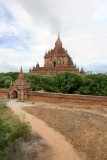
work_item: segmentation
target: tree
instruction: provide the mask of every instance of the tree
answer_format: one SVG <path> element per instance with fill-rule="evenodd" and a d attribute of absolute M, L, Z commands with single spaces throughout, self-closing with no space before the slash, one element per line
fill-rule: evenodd
<path fill-rule="evenodd" d="M 60 92 L 65 93 L 75 93 L 75 91 L 77 91 L 79 87 L 80 87 L 82 83 L 82 79 L 80 75 L 75 74 L 68 72 L 61 72 L 63 73 L 58 73 L 55 78 L 56 80 L 56 84 Z"/>
<path fill-rule="evenodd" d="M 85 75 L 83 78 L 83 85 L 80 86 L 82 87 L 80 87 L 78 92 L 81 94 L 85 94 L 96 95 L 107 95 L 107 75 L 103 74 L 93 74 L 89 75 Z"/>
<path fill-rule="evenodd" d="M 39 75 L 31 74 L 26 74 L 26 79 L 29 83 L 30 81 L 30 83 L 32 87 L 32 89 L 33 91 L 42 89 L 42 83 L 41 85 L 42 81 L 41 79 L 43 78 Z"/>
<path fill-rule="evenodd" d="M 17 72 L 9 72 L 7 73 L 0 73 L 0 88 L 9 88 L 11 81 L 14 82 L 17 78 L 19 73 Z"/>
<path fill-rule="evenodd" d="M 76 89 L 77 91 L 80 86 L 82 82 L 82 80 L 81 76 L 74 74 L 73 74 L 69 72 L 62 72 L 60 73 L 59 73 L 54 76 L 45 76 L 42 80 L 42 85 L 45 90 L 49 92 L 53 92 L 66 93 L 75 93 Z"/>
<path fill-rule="evenodd" d="M 11 79 L 6 79 L 4 82 L 4 86 L 5 88 L 9 88 L 12 81 Z"/>

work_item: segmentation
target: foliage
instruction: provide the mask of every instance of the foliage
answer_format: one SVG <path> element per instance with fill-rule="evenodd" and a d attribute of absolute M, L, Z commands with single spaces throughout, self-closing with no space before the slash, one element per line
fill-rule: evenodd
<path fill-rule="evenodd" d="M 30 128 L 28 124 L 29 123 L 21 122 L 19 120 L 19 123 L 15 125 L 13 130 L 14 130 L 13 134 L 11 136 L 10 134 L 9 140 L 12 141 L 12 142 L 21 137 L 22 138 L 26 138 L 30 132 Z"/>
<path fill-rule="evenodd" d="M 5 88 L 9 88 L 12 80 L 10 79 L 11 80 L 7 79 L 4 81 L 4 86 Z"/>
<path fill-rule="evenodd" d="M 52 92 L 70 93 L 83 94 L 88 95 L 92 95 L 107 96 L 107 75 L 105 74 L 98 74 L 82 75 L 78 75 L 71 73 L 67 72 L 63 72 L 53 76 L 44 76 L 42 79 L 42 86 L 45 91 Z"/>
<path fill-rule="evenodd" d="M 13 82 L 17 79 L 18 75 L 18 72 L 9 72 L 7 73 L 0 73 L 0 88 L 9 88 L 9 87 L 11 83 L 12 82 Z"/>
<path fill-rule="evenodd" d="M 58 92 L 56 85 L 56 83 L 55 76 L 43 76 L 41 82 L 42 80 L 42 87 L 45 91 L 50 92 Z"/>
<path fill-rule="evenodd" d="M 6 114 L 5 116 L 5 111 L 7 110 L 5 102 L 0 102 L 0 160 L 5 160 L 7 158 L 8 160 L 8 156 L 11 151 L 14 148 L 10 147 L 13 145 L 11 144 L 14 144 L 17 139 L 21 137 L 21 138 L 25 138 L 29 135 L 30 131 L 30 127 L 27 123 L 18 121 L 17 122 L 16 124 L 10 123 L 9 123 L 11 118 L 9 118 Z M 12 120 L 13 122 L 15 121 L 13 120 Z"/>
<path fill-rule="evenodd" d="M 107 75 L 103 74 L 92 74 L 90 75 L 85 75 L 83 78 L 83 85 L 81 85 L 78 91 L 79 94 L 98 95 L 107 96 Z"/>
<path fill-rule="evenodd" d="M 79 76 L 75 74 L 73 74 L 69 72 L 63 72 L 61 73 L 60 73 L 54 76 L 48 76 L 43 78 L 42 81 L 42 85 L 45 90 L 45 91 L 52 92 L 68 93 L 74 93 L 76 89 L 77 90 L 79 86 L 80 88 L 80 86 L 82 82 L 82 78 Z"/>
<path fill-rule="evenodd" d="M 75 91 L 79 88 L 82 83 L 82 79 L 81 76 L 68 72 L 63 72 L 56 75 L 56 85 L 60 92 L 65 93 L 75 93 Z"/>
<path fill-rule="evenodd" d="M 32 88 L 33 91 L 37 91 L 42 89 L 48 92 L 65 93 L 72 93 L 90 95 L 107 95 L 107 75 L 105 74 L 92 74 L 80 75 L 74 74 L 70 72 L 62 72 L 52 76 L 43 76 L 35 74 L 27 73 L 25 75 L 26 80 L 31 84 Z M 7 73 L 0 73 L 0 88 L 9 88 L 11 81 L 13 81 L 13 82 L 17 79 L 18 75 L 18 72 L 11 72 Z"/>
<path fill-rule="evenodd" d="M 15 81 L 18 77 L 19 73 L 17 72 L 9 72 L 4 75 L 11 77 L 12 81 Z"/>
<path fill-rule="evenodd" d="M 30 82 L 31 86 L 32 86 L 32 90 L 35 91 L 36 90 L 40 90 L 42 88 L 41 81 L 42 77 L 40 75 L 30 74 L 26 74 L 26 76 L 25 76 L 27 81 Z"/>

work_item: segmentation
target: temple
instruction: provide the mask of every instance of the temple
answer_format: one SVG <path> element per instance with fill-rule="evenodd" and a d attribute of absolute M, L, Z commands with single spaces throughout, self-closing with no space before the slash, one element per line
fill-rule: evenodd
<path fill-rule="evenodd" d="M 36 66 L 29 70 L 30 73 L 45 75 L 52 75 L 56 74 L 60 72 L 67 71 L 78 74 L 83 74 L 85 73 L 82 67 L 80 71 L 79 72 L 79 68 L 76 67 L 76 64 L 75 66 L 71 57 L 70 57 L 66 49 L 64 47 L 63 49 L 62 43 L 60 39 L 60 37 L 58 33 L 58 37 L 55 43 L 55 45 L 54 49 L 52 49 L 45 53 L 44 60 L 44 67 L 40 67 L 38 62 L 36 65 Z"/>
<path fill-rule="evenodd" d="M 22 67 L 21 67 L 18 78 L 13 85 L 11 82 L 10 91 L 10 99 L 15 99 L 16 98 L 20 101 L 26 101 L 28 98 L 28 92 L 31 91 L 31 85 L 25 80 L 23 72 Z"/>

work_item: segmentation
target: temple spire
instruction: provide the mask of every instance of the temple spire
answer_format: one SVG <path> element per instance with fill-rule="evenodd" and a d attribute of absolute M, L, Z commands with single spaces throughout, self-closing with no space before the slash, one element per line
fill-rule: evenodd
<path fill-rule="evenodd" d="M 21 65 L 20 73 L 23 73 L 23 70 Z"/>
<path fill-rule="evenodd" d="M 19 79 L 24 79 L 24 76 L 22 66 L 21 66 L 19 74 Z"/>
<path fill-rule="evenodd" d="M 58 31 L 58 39 L 60 39 L 60 33 Z"/>
<path fill-rule="evenodd" d="M 56 42 L 55 43 L 55 48 L 57 49 L 62 48 L 62 43 L 60 39 L 60 35 L 58 31 L 58 37 Z"/>

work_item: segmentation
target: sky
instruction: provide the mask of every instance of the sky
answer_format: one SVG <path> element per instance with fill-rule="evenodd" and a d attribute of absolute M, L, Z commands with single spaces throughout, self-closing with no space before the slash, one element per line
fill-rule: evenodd
<path fill-rule="evenodd" d="M 45 52 L 52 48 L 53 48 L 59 32 L 60 32 L 60 38 L 64 47 L 72 58 L 74 63 L 80 68 L 83 67 L 86 72 L 91 71 L 95 73 L 101 72 L 102 73 L 107 73 L 107 0 L 45 0 L 0 0 L 0 72 L 4 72 L 19 71 L 21 66 L 23 66 L 23 71 L 28 72 L 31 67 L 36 66 L 37 61 L 42 67 L 44 64 L 44 56 Z"/>

